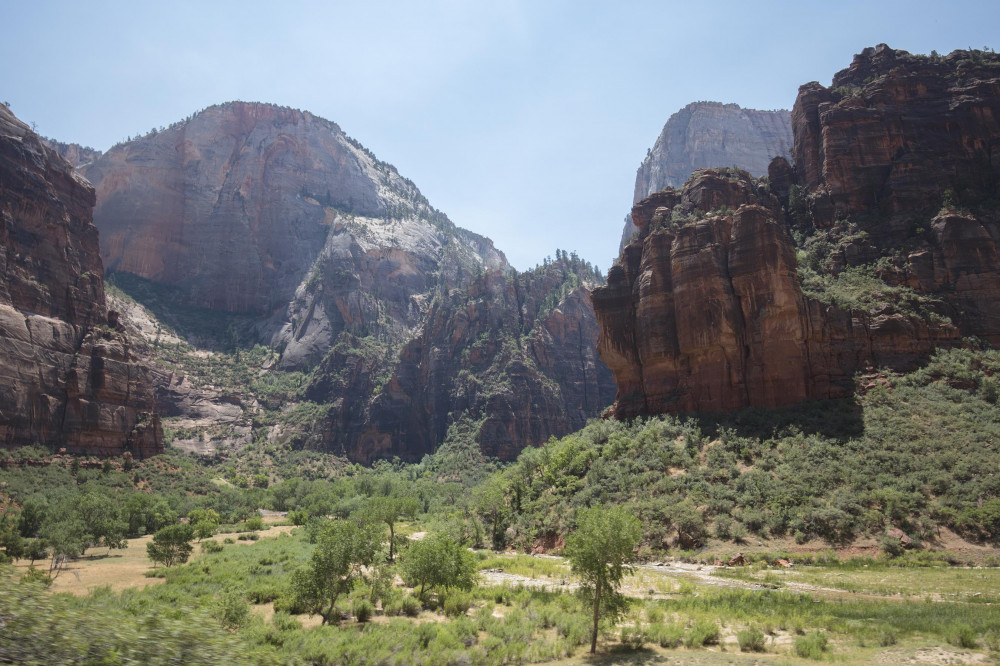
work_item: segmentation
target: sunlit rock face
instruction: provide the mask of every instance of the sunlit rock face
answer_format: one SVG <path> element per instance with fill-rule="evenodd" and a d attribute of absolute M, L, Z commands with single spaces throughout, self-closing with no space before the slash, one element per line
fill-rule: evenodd
<path fill-rule="evenodd" d="M 118 325 L 116 313 L 107 311 L 97 230 L 91 221 L 95 190 L 74 172 L 71 165 L 46 145 L 5 107 L 0 105 L 0 443 L 7 445 L 41 444 L 80 453 L 117 455 L 127 451 L 141 457 L 162 451 L 162 432 L 153 408 L 148 368 L 135 360 L 129 340 Z"/>
<path fill-rule="evenodd" d="M 313 370 L 306 398 L 320 406 L 307 432 L 289 434 L 295 445 L 324 450 L 366 462 L 383 456 L 416 459 L 436 449 L 456 422 L 470 426 L 473 439 L 489 454 L 512 459 L 523 448 L 578 429 L 609 405 L 614 395 L 610 373 L 596 355 L 597 327 L 587 290 L 592 282 L 559 292 L 572 261 L 518 278 L 489 239 L 460 228 L 428 203 L 415 186 L 346 135 L 333 123 L 304 112 L 262 104 L 232 103 L 209 108 L 176 125 L 114 147 L 82 169 L 97 187 L 96 223 L 101 230 L 103 259 L 110 270 L 133 274 L 171 291 L 173 299 L 211 312 L 238 313 L 256 321 L 254 333 L 281 353 L 280 370 Z M 159 395 L 173 397 L 169 412 L 189 410 L 183 387 L 165 383 Z M 538 314 L 541 300 L 551 296 L 543 314 Z"/>
<path fill-rule="evenodd" d="M 697 169 L 734 166 L 744 169 L 754 176 L 766 176 L 769 163 L 773 157 L 790 155 L 792 144 L 791 116 L 788 110 L 767 110 L 745 109 L 735 104 L 724 104 L 717 102 L 695 102 L 674 113 L 668 120 L 653 146 L 637 171 L 633 204 L 667 187 L 681 188 Z M 629 218 L 625 224 L 620 250 L 637 233 L 638 229 Z"/>
<path fill-rule="evenodd" d="M 942 345 L 957 344 L 965 336 L 976 336 L 995 345 L 1000 341 L 1000 266 L 996 246 L 1000 231 L 997 201 L 1000 172 L 1000 58 L 993 53 L 957 51 L 944 57 L 916 56 L 882 46 L 866 49 L 826 87 L 814 82 L 801 87 L 792 114 L 794 166 L 779 155 L 768 166 L 766 182 L 735 169 L 700 170 L 680 189 L 667 188 L 639 200 L 630 212 L 638 234 L 622 248 L 619 264 L 609 271 L 608 285 L 592 295 L 601 332 L 599 348 L 619 387 L 613 414 L 623 417 L 649 413 L 730 410 L 750 406 L 771 407 L 850 394 L 855 373 L 879 367 L 906 368 Z M 871 277 L 866 308 L 840 308 L 828 293 L 806 292 L 796 252 L 818 264 L 808 269 L 831 282 L 854 268 Z M 903 306 L 887 292 L 902 287 L 922 308 Z M 804 245 L 796 248 L 793 231 Z"/>

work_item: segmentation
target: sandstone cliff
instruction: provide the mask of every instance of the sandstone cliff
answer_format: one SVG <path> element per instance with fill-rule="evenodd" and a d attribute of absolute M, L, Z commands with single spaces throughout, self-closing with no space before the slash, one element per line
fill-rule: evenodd
<path fill-rule="evenodd" d="M 302 111 L 266 104 L 235 102 L 209 108 L 167 129 L 112 148 L 82 171 L 98 190 L 94 219 L 102 235 L 102 256 L 109 271 L 123 271 L 181 290 L 189 304 L 224 311 L 268 316 L 284 310 L 307 275 L 331 233 L 347 229 L 368 239 L 368 248 L 390 246 L 408 254 L 401 223 L 419 228 L 418 242 L 438 246 L 457 238 L 469 260 L 493 266 L 504 265 L 504 258 L 483 239 L 457 229 L 442 214 L 430 207 L 415 186 L 343 133 L 336 124 Z M 409 263 L 419 263 L 422 258 L 399 257 L 382 268 L 386 274 L 409 274 Z"/>
<path fill-rule="evenodd" d="M 229 327 L 242 342 L 264 341 L 280 354 L 275 366 L 261 372 L 309 372 L 310 385 L 299 405 L 267 403 L 268 438 L 346 455 L 365 462 L 384 455 L 415 459 L 436 448 L 453 424 L 475 423 L 475 438 L 489 454 L 512 458 L 522 448 L 577 429 L 611 403 L 613 388 L 609 370 L 596 358 L 596 322 L 585 288 L 596 284 L 594 273 L 575 257 L 514 279 L 504 258 L 490 240 L 455 226 L 445 215 L 431 207 L 413 184 L 341 132 L 334 123 L 291 109 L 239 102 L 212 107 L 166 129 L 115 147 L 84 169 L 98 189 L 95 220 L 102 232 L 102 253 L 118 284 L 184 335 L 183 324 L 194 316 L 215 330 L 216 344 Z M 244 386 L 239 409 L 217 399 L 229 390 L 207 382 L 197 386 L 181 370 L 157 374 L 158 393 L 172 428 L 185 431 L 184 446 L 205 451 L 205 437 L 189 436 L 197 428 L 223 432 L 233 446 L 245 440 L 256 400 Z M 487 338 L 493 341 L 475 354 L 469 348 Z M 188 334 L 189 342 L 200 343 L 205 336 Z M 545 299 L 544 318 L 534 320 Z"/>
<path fill-rule="evenodd" d="M 93 148 L 74 143 L 65 143 L 52 139 L 41 137 L 42 143 L 53 150 L 67 161 L 75 168 L 79 169 L 87 166 L 101 157 L 102 152 Z"/>
<path fill-rule="evenodd" d="M 438 293 L 420 333 L 391 358 L 379 358 L 378 349 L 354 339 L 333 349 L 307 392 L 309 399 L 330 405 L 326 445 L 332 452 L 345 453 L 354 459 L 398 456 L 411 459 L 433 451 L 454 424 L 466 426 L 485 454 L 511 460 L 527 445 L 535 445 L 580 428 L 614 399 L 614 384 L 608 368 L 596 357 L 597 326 L 587 292 L 595 277 L 581 265 L 564 259 L 522 274 L 487 271 L 466 288 Z"/>
<path fill-rule="evenodd" d="M 97 230 L 92 222 L 94 188 L 73 173 L 72 167 L 4 107 L 0 106 L 0 443 L 7 445 L 41 444 L 80 453 L 114 455 L 129 451 L 141 457 L 162 451 L 162 432 L 154 410 L 148 368 L 135 361 L 129 341 L 117 325 L 117 315 L 106 308 Z"/>
<path fill-rule="evenodd" d="M 958 344 L 963 336 L 974 335 L 996 344 L 1000 339 L 1000 262 L 997 255 L 1000 116 L 1000 58 L 991 53 L 958 51 L 943 58 L 916 56 L 881 45 L 858 54 L 850 68 L 837 74 L 830 90 L 815 83 L 802 86 L 793 111 L 795 167 L 776 157 L 764 182 L 730 169 L 697 172 L 681 191 L 668 188 L 636 203 L 631 214 L 641 232 L 622 252 L 620 263 L 609 272 L 608 287 L 594 291 L 595 310 L 601 328 L 600 353 L 615 375 L 618 391 L 614 414 L 623 417 L 646 413 L 728 410 L 749 406 L 775 407 L 810 399 L 845 396 L 852 391 L 854 373 L 875 366 L 906 368 L 941 345 Z"/>
<path fill-rule="evenodd" d="M 735 104 L 724 104 L 716 102 L 697 102 L 688 105 L 670 117 L 637 172 L 633 204 L 667 187 L 680 188 L 696 169 L 737 166 L 758 177 L 767 174 L 768 165 L 772 158 L 790 154 L 793 140 L 790 113 L 786 110 L 766 111 L 742 108 Z M 628 217 L 623 233 L 621 248 L 639 231 Z"/>

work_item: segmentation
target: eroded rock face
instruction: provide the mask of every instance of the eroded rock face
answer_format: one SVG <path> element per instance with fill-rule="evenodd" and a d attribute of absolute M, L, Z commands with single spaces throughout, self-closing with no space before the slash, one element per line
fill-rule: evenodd
<path fill-rule="evenodd" d="M 305 112 L 267 104 L 234 102 L 207 109 L 167 129 L 114 147 L 83 170 L 98 191 L 94 219 L 102 235 L 102 256 L 109 271 L 125 271 L 164 285 L 182 288 L 189 304 L 223 311 L 267 316 L 284 310 L 307 275 L 336 223 L 348 217 L 376 218 L 385 221 L 418 219 L 431 228 L 453 229 L 445 217 L 430 207 L 413 184 L 345 135 L 336 124 Z M 486 260 L 501 262 L 503 257 L 494 251 Z"/>
<path fill-rule="evenodd" d="M 830 89 L 813 82 L 802 87 L 792 113 L 795 166 L 780 156 L 769 165 L 767 186 L 731 169 L 697 173 L 680 192 L 669 188 L 639 201 L 631 211 L 640 235 L 623 249 L 619 265 L 609 271 L 608 287 L 594 291 L 595 310 L 601 328 L 600 353 L 614 373 L 619 390 L 613 414 L 623 417 L 646 413 L 729 410 L 747 406 L 775 407 L 810 399 L 844 396 L 853 390 L 853 374 L 871 367 L 906 368 L 941 345 L 955 344 L 971 334 L 994 344 L 1000 343 L 1000 267 L 996 248 L 1000 225 L 996 202 L 1000 172 L 997 149 L 1000 144 L 1000 57 L 990 53 L 957 51 L 942 58 L 915 56 L 880 45 L 856 56 L 851 67 L 837 74 Z M 803 237 L 811 271 L 832 281 L 851 269 L 863 270 L 872 282 L 871 305 L 848 310 L 832 304 L 830 292 L 804 294 L 791 229 Z M 886 291 L 903 285 L 913 290 L 908 298 L 932 304 L 929 310 L 897 308 L 878 289 L 879 280 Z"/>
<path fill-rule="evenodd" d="M 518 277 L 492 270 L 474 280 L 467 289 L 454 289 L 437 296 L 418 335 L 392 359 L 379 358 L 380 349 L 355 338 L 344 339 L 325 359 L 307 395 L 312 400 L 330 405 L 324 447 L 357 460 L 396 456 L 413 459 L 433 451 L 457 420 L 467 424 L 485 454 L 511 460 L 527 445 L 535 445 L 580 428 L 614 399 L 612 375 L 596 355 L 597 327 L 585 285 L 572 287 L 552 305 L 550 297 L 568 284 L 569 262 L 562 261 Z"/>
<path fill-rule="evenodd" d="M 1000 57 L 993 53 L 958 51 L 941 58 L 910 55 L 882 44 L 856 55 L 850 67 L 836 74 L 830 89 L 813 82 L 801 87 L 792 114 L 798 184 L 818 197 L 828 197 L 830 214 L 817 216 L 816 224 L 827 227 L 836 218 L 856 214 L 882 213 L 902 223 L 908 213 L 941 207 L 943 193 L 949 189 L 960 198 L 964 192 L 994 192 L 1000 177 Z M 909 230 L 902 226 L 882 225 L 887 242 L 898 241 Z"/>
<path fill-rule="evenodd" d="M 593 300 L 600 329 L 599 355 L 613 371 L 619 392 L 612 413 L 619 418 L 667 412 L 729 411 L 745 407 L 775 407 L 813 399 L 842 397 L 852 392 L 854 373 L 875 366 L 904 367 L 939 344 L 956 342 L 960 336 L 955 326 L 898 314 L 875 316 L 863 311 L 845 311 L 803 295 L 797 270 L 795 248 L 776 197 L 743 172 L 699 171 L 679 194 L 668 189 L 634 206 L 633 217 L 643 225 L 639 238 L 626 247 L 620 263 L 609 271 L 607 287 L 595 289 Z M 678 224 L 667 223 L 675 206 L 699 219 Z"/>
<path fill-rule="evenodd" d="M 107 242 L 102 250 L 109 266 L 182 291 L 188 304 L 250 315 L 261 338 L 281 354 L 279 370 L 312 370 L 312 382 L 295 418 L 269 431 L 269 436 L 296 446 L 329 451 L 362 461 L 395 456 L 413 460 L 435 449 L 457 421 L 468 425 L 487 454 L 512 458 L 524 447 L 566 434 L 600 413 L 613 400 L 613 382 L 596 354 L 597 324 L 583 284 L 560 291 L 576 259 L 515 279 L 491 240 L 457 227 L 427 203 L 415 186 L 340 132 L 336 125 L 305 113 L 266 105 L 234 103 L 213 107 L 171 128 L 113 148 L 86 171 L 97 184 L 97 221 Z M 236 444 L 250 408 L 232 409 L 209 391 L 184 384 L 181 378 L 162 373 L 156 377 L 162 407 L 186 432 L 202 427 L 231 433 Z M 204 451 L 206 438 L 182 445 Z"/>
<path fill-rule="evenodd" d="M 767 111 L 742 108 L 735 104 L 724 104 L 716 102 L 697 102 L 688 105 L 670 117 L 650 151 L 637 171 L 633 205 L 664 188 L 680 188 L 697 169 L 736 166 L 757 177 L 766 175 L 769 163 L 775 157 L 790 154 L 793 139 L 790 113 L 786 110 Z M 638 231 L 638 227 L 627 218 L 622 240 L 622 248 Z"/>
<path fill-rule="evenodd" d="M 162 432 L 153 407 L 148 368 L 135 361 L 129 341 L 117 323 L 117 313 L 107 311 L 97 233 L 91 217 L 95 191 L 86 181 L 75 175 L 72 168 L 4 107 L 0 106 L 0 373 L 0 441 L 5 445 L 41 444 L 80 453 L 115 455 L 128 451 L 143 457 L 162 451 Z"/>

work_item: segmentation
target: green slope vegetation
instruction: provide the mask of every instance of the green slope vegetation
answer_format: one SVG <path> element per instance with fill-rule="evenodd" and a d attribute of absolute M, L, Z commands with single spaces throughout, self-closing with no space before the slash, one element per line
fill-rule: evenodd
<path fill-rule="evenodd" d="M 689 549 L 703 546 L 711 536 L 734 542 L 792 536 L 799 545 L 816 539 L 838 547 L 864 536 L 882 538 L 890 528 L 899 528 L 914 541 L 934 546 L 945 527 L 972 541 L 996 542 L 1000 537 L 1000 478 L 996 446 L 1000 443 L 1000 410 L 997 405 L 1000 352 L 966 347 L 938 352 L 923 368 L 907 375 L 887 374 L 865 380 L 870 386 L 856 400 L 807 404 L 779 411 L 753 410 L 726 416 L 687 418 L 664 416 L 628 422 L 595 421 L 581 431 L 540 448 L 526 450 L 513 465 L 489 480 L 503 499 L 504 514 L 496 529 L 524 544 L 541 536 L 571 532 L 576 509 L 598 503 L 627 504 L 644 520 L 646 546 L 654 553 L 678 547 Z M 886 536 L 883 545 L 894 551 L 899 546 Z"/>

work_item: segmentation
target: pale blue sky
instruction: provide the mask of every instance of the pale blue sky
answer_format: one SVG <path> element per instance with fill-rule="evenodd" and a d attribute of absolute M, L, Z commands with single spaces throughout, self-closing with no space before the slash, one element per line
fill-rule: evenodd
<path fill-rule="evenodd" d="M 606 270 L 616 252 L 623 218 L 630 208 L 635 171 L 670 114 L 692 101 L 715 100 L 755 108 L 791 108 L 799 84 L 815 80 L 825 84 L 863 48 L 881 42 L 917 53 L 999 45 L 1000 1 L 705 2 L 419 1 L 317 2 L 60 2 L 0 0 L 0 99 L 46 136 L 105 149 L 119 140 L 180 119 L 208 105 L 236 99 L 263 101 L 304 109 L 334 121 L 419 186 L 430 201 L 460 225 L 491 237 L 517 268 L 528 268 L 558 248 L 577 251 Z"/>

